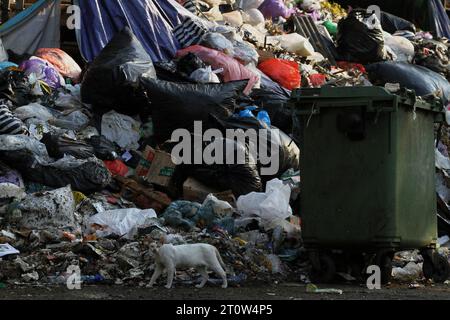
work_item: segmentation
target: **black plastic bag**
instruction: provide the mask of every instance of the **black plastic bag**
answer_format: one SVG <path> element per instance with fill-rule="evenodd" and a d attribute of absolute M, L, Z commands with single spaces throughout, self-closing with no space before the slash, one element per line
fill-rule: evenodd
<path fill-rule="evenodd" d="M 218 127 L 224 131 L 227 129 L 240 129 L 244 130 L 251 129 L 257 130 L 262 129 L 268 130 L 267 139 L 268 141 L 257 140 L 258 146 L 263 143 L 265 143 L 267 147 L 269 157 L 271 157 L 271 143 L 276 144 L 276 155 L 279 165 L 277 173 L 270 175 L 261 175 L 261 177 L 264 182 L 269 181 L 276 177 L 278 177 L 291 168 L 295 170 L 299 170 L 300 150 L 295 142 L 286 134 L 284 132 L 273 126 L 269 127 L 263 122 L 255 118 L 246 118 L 232 117 L 226 120 L 214 119 L 218 123 Z M 261 168 L 270 167 L 270 164 L 262 165 L 260 162 L 260 156 L 259 154 L 257 159 L 259 170 L 262 174 Z"/>
<path fill-rule="evenodd" d="M 254 191 L 259 192 L 262 190 L 262 182 L 258 170 L 255 158 L 254 160 L 249 153 L 248 146 L 239 144 L 235 141 L 223 139 L 223 149 L 233 153 L 236 160 L 238 152 L 244 152 L 246 159 L 245 164 L 226 164 L 226 151 L 224 153 L 223 164 L 214 164 L 210 165 L 204 164 L 184 164 L 180 166 L 180 171 L 187 177 L 192 177 L 206 185 L 222 191 L 232 190 L 233 194 L 237 197 L 247 194 Z M 232 148 L 232 151 L 226 148 Z M 203 147 L 207 146 L 206 142 Z"/>
<path fill-rule="evenodd" d="M 416 31 L 415 25 L 411 22 L 409 21 L 389 13 L 385 12 L 381 12 L 381 23 L 383 30 L 387 32 L 392 34 L 396 32 L 397 31 L 410 31 L 415 33 Z"/>
<path fill-rule="evenodd" d="M 0 98 L 9 100 L 17 107 L 29 104 L 33 99 L 31 86 L 28 82 L 28 80 L 23 71 L 4 69 L 0 71 Z"/>
<path fill-rule="evenodd" d="M 118 157 L 118 148 L 113 142 L 109 141 L 106 137 L 102 136 L 93 136 L 86 140 L 93 148 L 96 157 L 102 160 L 107 160 L 112 161 L 117 159 Z"/>
<path fill-rule="evenodd" d="M 198 69 L 202 68 L 206 68 L 206 64 L 195 54 L 190 52 L 186 55 L 180 58 L 177 65 L 178 67 L 178 72 L 187 77 L 189 77 L 192 73 Z"/>
<path fill-rule="evenodd" d="M 275 91 L 264 89 L 253 89 L 251 96 L 254 100 L 255 104 L 268 112 L 271 122 L 274 126 L 279 128 L 285 132 L 292 132 L 292 113 L 290 109 L 287 104 L 290 98 L 290 91 L 284 89 L 280 89 L 283 91 Z"/>
<path fill-rule="evenodd" d="M 386 54 L 384 44 L 383 30 L 375 25 L 373 25 L 370 29 L 366 23 L 371 24 L 375 15 L 368 13 L 364 10 L 354 10 L 349 13 L 348 17 L 340 20 L 338 24 L 338 31 L 337 40 L 338 46 L 337 50 L 341 60 L 352 62 L 363 63 L 378 62 L 386 59 Z"/>
<path fill-rule="evenodd" d="M 450 84 L 443 76 L 429 69 L 424 67 L 403 62 L 395 62 L 389 61 L 387 62 L 383 62 L 371 64 L 366 66 L 366 69 L 369 75 L 370 81 L 377 85 L 383 85 L 387 83 L 399 83 L 401 87 L 404 87 L 415 91 L 416 95 L 421 96 L 429 95 L 438 91 L 442 93 L 441 97 L 444 103 L 447 104 L 450 97 Z"/>
<path fill-rule="evenodd" d="M 82 159 L 76 159 L 71 156 L 67 156 L 55 162 L 48 154 L 46 146 L 34 138 L 26 136 L 22 136 L 0 135 L 0 160 L 6 163 L 13 168 L 19 171 L 26 180 L 42 184 L 46 186 L 57 188 L 65 187 L 70 184 L 74 190 L 89 193 L 103 190 L 111 181 L 111 175 L 103 162 L 96 158 Z"/>
<path fill-rule="evenodd" d="M 115 35 L 111 41 L 94 60 L 86 73 L 82 82 L 81 93 L 83 102 L 91 104 L 103 108 L 114 109 L 122 113 L 129 114 L 136 114 L 144 111 L 149 108 L 148 100 L 143 92 L 139 89 L 139 79 L 144 73 L 149 77 L 156 77 L 156 73 L 152 61 L 150 57 L 141 44 L 128 27 Z"/>
<path fill-rule="evenodd" d="M 152 105 L 152 117 L 154 126 L 155 138 L 158 142 L 163 142 L 171 138 L 173 131 L 180 128 L 191 130 L 195 121 L 208 121 L 209 115 L 212 114 L 220 118 L 226 118 L 234 112 L 236 99 L 246 86 L 248 81 L 238 81 L 219 84 L 201 84 L 179 83 L 170 82 L 142 77 L 141 82 L 147 93 Z"/>
<path fill-rule="evenodd" d="M 94 157 L 94 148 L 90 145 L 83 141 L 79 140 L 74 140 L 63 136 L 47 133 L 46 133 L 41 141 L 45 144 L 48 152 L 50 156 L 57 159 L 61 159 L 66 155 L 70 155 L 78 159 L 86 159 Z"/>
<path fill-rule="evenodd" d="M 37 157 L 27 150 L 20 150 L 12 152 L 0 152 L 0 158 L 19 171 L 26 180 L 42 184 L 49 187 L 58 188 L 64 187 L 70 184 L 74 191 L 79 191 L 87 194 L 103 190 L 111 181 L 111 176 L 108 170 L 101 161 L 96 158 L 91 158 L 83 160 L 72 158 L 64 158 L 54 163 L 42 163 Z"/>

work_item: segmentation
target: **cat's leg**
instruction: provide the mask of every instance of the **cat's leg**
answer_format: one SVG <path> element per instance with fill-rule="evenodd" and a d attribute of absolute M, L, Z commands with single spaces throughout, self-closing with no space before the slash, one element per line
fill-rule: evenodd
<path fill-rule="evenodd" d="M 172 286 L 175 274 L 175 267 L 171 262 L 168 266 L 167 264 L 167 270 L 168 276 L 166 288 L 168 289 L 172 288 Z"/>
<path fill-rule="evenodd" d="M 211 268 L 215 273 L 221 277 L 223 281 L 222 286 L 224 289 L 228 287 L 227 277 L 226 273 L 218 261 L 217 261 L 212 264 Z"/>
<path fill-rule="evenodd" d="M 202 267 L 198 267 L 197 271 L 201 274 L 202 278 L 202 282 L 198 285 L 195 287 L 199 288 L 203 288 L 207 282 L 209 278 L 208 271 L 207 273 L 207 268 L 204 266 L 200 266 Z"/>
<path fill-rule="evenodd" d="M 153 287 L 153 286 L 156 281 L 161 275 L 163 271 L 163 266 L 156 264 L 154 273 L 148 286 L 149 287 Z"/>

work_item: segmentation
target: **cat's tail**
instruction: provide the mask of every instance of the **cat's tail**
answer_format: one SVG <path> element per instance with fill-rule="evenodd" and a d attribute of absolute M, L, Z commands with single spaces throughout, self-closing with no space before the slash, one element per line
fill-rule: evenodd
<path fill-rule="evenodd" d="M 228 271 L 227 268 L 227 267 L 223 261 L 221 256 L 217 248 L 215 248 L 215 253 L 218 260 L 220 264 L 226 273 Z"/>

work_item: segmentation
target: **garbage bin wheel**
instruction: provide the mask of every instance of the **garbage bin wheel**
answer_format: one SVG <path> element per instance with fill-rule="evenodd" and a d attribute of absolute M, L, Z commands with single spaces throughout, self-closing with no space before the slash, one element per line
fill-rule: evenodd
<path fill-rule="evenodd" d="M 439 283 L 443 283 L 449 278 L 450 274 L 450 265 L 447 259 L 435 251 L 432 252 L 431 257 L 428 255 L 423 256 L 424 260 L 423 265 L 423 274 L 426 279 L 433 279 L 434 282 Z"/>
<path fill-rule="evenodd" d="M 380 253 L 376 255 L 375 260 L 375 264 L 380 267 L 381 284 L 385 285 L 389 283 L 391 281 L 392 275 L 392 257 L 393 253 Z"/>
<path fill-rule="evenodd" d="M 330 283 L 334 279 L 336 272 L 336 266 L 333 260 L 330 256 L 326 255 L 322 255 L 319 257 L 320 263 L 320 269 L 318 269 L 314 267 L 312 268 L 310 276 L 311 276 L 311 280 L 316 283 Z"/>
<path fill-rule="evenodd" d="M 358 282 L 360 282 L 364 281 L 366 277 L 365 270 L 366 262 L 365 264 L 364 256 L 361 254 L 355 254 L 350 257 L 349 265 L 350 267 L 350 275 L 354 277 Z"/>

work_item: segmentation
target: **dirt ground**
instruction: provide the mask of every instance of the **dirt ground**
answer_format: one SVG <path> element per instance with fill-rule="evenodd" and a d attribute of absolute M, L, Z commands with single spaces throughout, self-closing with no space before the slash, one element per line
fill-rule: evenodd
<path fill-rule="evenodd" d="M 32 286 L 8 287 L 0 289 L 0 300 L 198 300 L 329 300 L 412 300 L 450 300 L 450 285 L 435 285 L 412 289 L 405 285 L 391 285 L 380 290 L 370 290 L 358 285 L 321 285 L 320 288 L 334 288 L 343 290 L 343 294 L 319 294 L 306 292 L 306 285 L 295 283 L 271 284 L 257 283 L 237 288 L 224 289 L 211 285 L 201 289 L 183 286 L 170 290 L 160 287 L 149 289 L 141 287 L 115 286 L 83 286 L 81 290 L 69 290 L 62 286 L 54 286 L 40 287 Z"/>

